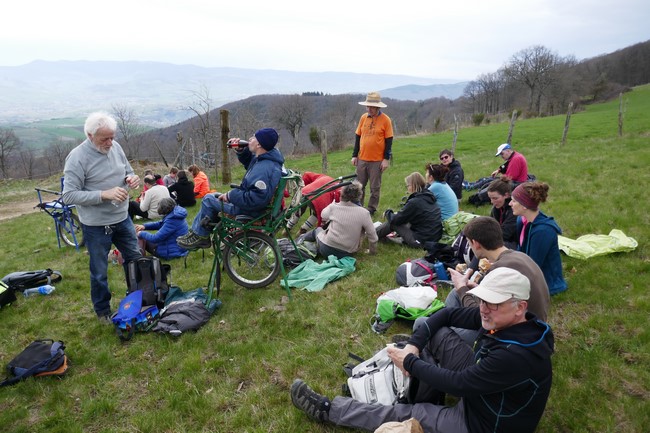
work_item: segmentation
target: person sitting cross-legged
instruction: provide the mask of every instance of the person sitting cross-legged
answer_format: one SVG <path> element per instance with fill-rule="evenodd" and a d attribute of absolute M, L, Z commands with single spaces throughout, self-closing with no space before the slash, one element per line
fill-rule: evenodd
<path fill-rule="evenodd" d="M 278 134 L 273 128 L 264 128 L 257 131 L 249 140 L 249 145 L 240 150 L 236 145 L 237 157 L 247 170 L 245 175 L 239 187 L 233 189 L 226 193 L 207 194 L 202 201 L 200 210 L 194 219 L 190 231 L 185 235 L 177 238 L 178 245 L 189 250 L 211 247 L 210 229 L 204 226 L 204 219 L 208 218 L 212 222 L 217 222 L 221 212 L 231 215 L 246 215 L 254 218 L 262 215 L 273 198 L 283 172 L 284 159 L 279 150 L 275 148 L 278 141 Z M 231 139 L 232 143 L 238 143 L 240 139 Z"/>
<path fill-rule="evenodd" d="M 333 400 L 312 390 L 304 381 L 296 379 L 291 387 L 290 394 L 293 404 L 315 421 L 370 431 L 374 431 L 384 423 L 416 418 L 425 432 L 434 433 L 504 432 L 534 433 L 545 409 L 552 383 L 552 367 L 551 356 L 554 350 L 554 337 L 550 326 L 526 311 L 530 290 L 530 282 L 524 275 L 513 269 L 503 267 L 490 272 L 477 287 L 469 292 L 479 299 L 479 306 L 474 308 L 444 308 L 427 319 L 426 324 L 418 328 L 403 348 L 389 347 L 388 353 L 395 366 L 423 384 L 459 398 L 458 404 L 448 406 L 424 402 L 391 405 L 369 404 L 346 397 L 337 396 Z M 478 329 L 480 334 L 473 350 L 452 330 L 451 326 Z M 418 356 L 426 350 L 436 362 L 431 364 Z"/>

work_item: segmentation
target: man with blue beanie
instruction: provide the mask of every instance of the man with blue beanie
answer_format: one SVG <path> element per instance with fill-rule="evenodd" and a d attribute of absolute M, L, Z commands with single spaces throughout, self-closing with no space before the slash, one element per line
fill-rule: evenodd
<path fill-rule="evenodd" d="M 178 245 L 188 250 L 211 247 L 210 230 L 201 224 L 205 217 L 217 222 L 219 213 L 223 212 L 230 215 L 245 215 L 253 217 L 257 217 L 264 213 L 273 197 L 283 172 L 284 157 L 275 147 L 278 141 L 278 134 L 273 128 L 261 128 L 250 139 L 247 147 L 235 147 L 239 161 L 243 164 L 247 171 L 239 187 L 225 193 L 208 194 L 203 198 L 200 211 L 194 219 L 190 231 L 185 235 L 177 238 Z M 231 139 L 231 144 L 237 144 L 240 139 Z"/>

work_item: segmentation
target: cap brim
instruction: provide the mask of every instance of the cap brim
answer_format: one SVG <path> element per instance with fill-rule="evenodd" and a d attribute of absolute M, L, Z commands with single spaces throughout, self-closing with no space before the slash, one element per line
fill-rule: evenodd
<path fill-rule="evenodd" d="M 379 108 L 383 108 L 387 107 L 387 105 L 383 103 L 379 102 L 380 103 L 370 103 L 363 101 L 358 103 L 360 104 L 359 105 L 375 107 Z"/>
<path fill-rule="evenodd" d="M 508 294 L 503 294 L 495 292 L 479 285 L 473 289 L 469 290 L 467 293 L 477 297 L 488 303 L 499 304 L 514 298 Z"/>

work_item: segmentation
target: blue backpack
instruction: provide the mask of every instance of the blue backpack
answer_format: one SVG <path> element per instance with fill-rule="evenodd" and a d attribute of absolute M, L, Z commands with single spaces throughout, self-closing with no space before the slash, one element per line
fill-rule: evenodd
<path fill-rule="evenodd" d="M 155 326 L 160 316 L 159 308 L 155 305 L 147 305 L 143 307 L 143 290 L 137 290 L 128 294 L 120 303 L 119 309 L 111 318 L 116 330 L 118 336 L 122 341 L 130 340 L 135 332 L 144 332 L 148 331 Z"/>

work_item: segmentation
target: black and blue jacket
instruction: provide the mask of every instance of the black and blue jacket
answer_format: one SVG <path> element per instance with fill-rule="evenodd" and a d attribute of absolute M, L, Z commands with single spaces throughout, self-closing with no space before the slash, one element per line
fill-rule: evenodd
<path fill-rule="evenodd" d="M 551 389 L 552 373 L 551 356 L 554 350 L 554 337 L 549 325 L 536 319 L 533 314 L 527 312 L 526 321 L 491 334 L 482 328 L 479 308 L 444 308 L 428 318 L 426 324 L 419 327 L 408 342 L 422 350 L 434 334 L 443 327 L 452 326 L 468 329 L 480 329 L 480 335 L 474 346 L 475 364 L 459 371 L 449 370 L 421 360 L 410 353 L 404 360 L 404 368 L 413 376 L 439 390 L 461 398 L 465 413 L 467 426 L 470 432 L 504 432 L 533 433 L 542 415 Z"/>

